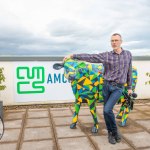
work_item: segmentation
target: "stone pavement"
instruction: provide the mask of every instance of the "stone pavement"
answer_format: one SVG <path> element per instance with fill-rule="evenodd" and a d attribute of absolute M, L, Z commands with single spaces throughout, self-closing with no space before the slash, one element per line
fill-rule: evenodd
<path fill-rule="evenodd" d="M 47 107 L 45 108 L 28 108 L 12 110 L 7 110 L 4 112 L 4 116 L 5 132 L 3 137 L 0 141 L 0 150 L 150 150 L 150 102 L 143 104 L 134 104 L 134 110 L 129 114 L 128 125 L 127 127 L 119 127 L 120 131 L 122 134 L 122 142 L 114 145 L 109 144 L 108 141 L 106 132 L 105 125 L 102 113 L 102 105 L 97 106 L 97 110 L 100 126 L 99 132 L 95 135 L 91 133 L 91 128 L 93 124 L 92 116 L 90 114 L 88 107 L 81 107 L 79 117 L 79 121 L 76 129 L 70 129 L 69 125 L 70 125 L 72 119 L 73 109 L 72 107 L 54 108 Z M 114 111 L 116 114 L 119 109 L 120 105 L 116 105 Z"/>

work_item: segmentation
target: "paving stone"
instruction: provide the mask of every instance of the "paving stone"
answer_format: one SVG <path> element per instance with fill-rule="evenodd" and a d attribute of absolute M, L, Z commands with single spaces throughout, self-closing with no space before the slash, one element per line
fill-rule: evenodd
<path fill-rule="evenodd" d="M 50 118 L 41 118 L 39 119 L 27 119 L 27 122 L 26 127 L 37 127 L 46 126 L 50 126 L 49 119 Z"/>
<path fill-rule="evenodd" d="M 81 107 L 79 113 L 79 115 L 91 115 L 89 107 Z M 97 113 L 101 113 L 99 114 L 103 113 L 103 107 L 101 106 L 97 106 L 96 109 Z M 74 111 L 74 108 L 71 109 Z"/>
<path fill-rule="evenodd" d="M 25 130 L 24 137 L 24 141 L 29 140 L 46 139 L 51 138 L 52 138 L 52 132 L 50 127 L 46 127 L 42 128 L 26 128 Z"/>
<path fill-rule="evenodd" d="M 89 109 L 89 107 L 87 106 L 82 106 L 81 105 L 80 110 L 83 109 Z M 75 107 L 73 107 L 75 106 L 71 107 L 71 110 L 74 112 L 75 111 Z"/>
<path fill-rule="evenodd" d="M 48 111 L 29 111 L 28 114 L 28 116 L 26 117 L 31 118 L 37 118 L 44 117 L 48 117 Z"/>
<path fill-rule="evenodd" d="M 10 113 L 5 113 L 4 117 L 5 121 L 7 119 L 22 119 L 24 114 L 26 113 L 24 112 L 17 112 L 13 113 L 9 112 Z"/>
<path fill-rule="evenodd" d="M 6 121 L 4 122 L 5 126 L 5 129 L 10 128 L 21 128 L 22 122 L 22 120 L 8 120 L 10 121 Z"/>
<path fill-rule="evenodd" d="M 9 144 L 11 143 L 6 143 L 4 144 L 0 143 L 0 150 L 10 150 L 11 147 L 11 150 L 16 150 L 17 146 L 17 143 L 13 143 Z"/>
<path fill-rule="evenodd" d="M 135 106 L 134 108 L 138 110 L 146 112 L 146 111 L 150 111 L 150 106 L 146 105 L 142 106 L 139 106 L 141 107 Z"/>
<path fill-rule="evenodd" d="M 103 109 L 103 105 L 99 105 L 95 107 L 98 109 Z"/>
<path fill-rule="evenodd" d="M 121 108 L 121 104 L 117 104 L 114 106 L 114 110 L 115 109 L 119 110 Z"/>
<path fill-rule="evenodd" d="M 127 143 L 123 140 L 119 143 L 114 144 L 114 145 L 109 143 L 108 141 L 108 137 L 106 136 L 91 136 L 91 137 L 94 142 L 95 144 L 96 142 L 96 144 L 100 150 L 120 150 L 129 149 L 130 148 Z"/>
<path fill-rule="evenodd" d="M 120 107 L 116 108 L 115 106 L 114 111 L 115 109 L 114 113 L 118 113 L 120 109 Z M 135 109 L 131 110 L 130 114 L 132 111 L 132 113 L 137 112 L 139 111 Z"/>
<path fill-rule="evenodd" d="M 85 132 L 89 134 L 89 135 L 93 134 L 91 132 L 92 126 L 93 128 L 93 123 L 89 123 L 91 124 L 81 124 L 80 127 L 81 127 L 83 132 L 85 133 Z"/>
<path fill-rule="evenodd" d="M 62 139 L 58 139 L 58 143 L 60 147 L 61 150 L 94 150 L 94 149 L 90 143 L 90 141 L 85 137 L 81 137 L 77 138 L 70 138 Z"/>
<path fill-rule="evenodd" d="M 55 125 L 70 125 L 72 122 L 72 117 L 55 117 L 57 118 L 53 118 Z"/>
<path fill-rule="evenodd" d="M 42 141 L 37 141 L 27 142 L 23 142 L 23 144 L 21 150 L 54 150 L 54 149 L 53 145 L 54 147 L 53 142 L 52 140 L 44 140 Z"/>
<path fill-rule="evenodd" d="M 107 131 L 105 122 L 103 121 L 104 122 L 100 122 L 99 125 L 99 134 L 102 135 L 107 135 L 108 131 Z"/>
<path fill-rule="evenodd" d="M 121 133 L 130 133 L 141 132 L 145 130 L 139 125 L 137 124 L 134 124 L 132 120 L 127 120 L 127 126 L 126 127 L 122 127 L 118 126 L 118 130 L 119 129 Z M 117 123 L 118 125 L 118 120 Z"/>
<path fill-rule="evenodd" d="M 97 121 L 101 122 L 105 122 L 104 119 L 104 118 L 103 114 L 98 114 L 98 116 L 99 120 Z"/>
<path fill-rule="evenodd" d="M 51 110 L 51 113 L 53 117 L 60 116 L 72 116 L 72 114 L 71 110 L 67 109 L 63 109 L 65 110 L 62 109 L 60 110 Z"/>
<path fill-rule="evenodd" d="M 57 107 L 59 108 L 50 108 L 51 111 L 55 110 L 53 111 L 65 110 L 71 110 L 67 107 L 59 107 L 61 108 Z"/>
<path fill-rule="evenodd" d="M 129 114 L 129 118 L 134 119 L 132 120 L 143 119 L 150 119 L 150 116 L 144 114 L 140 112 L 136 112 L 138 113 L 131 113 Z"/>
<path fill-rule="evenodd" d="M 135 113 L 139 111 L 133 108 L 133 110 L 131 110 L 129 114 L 131 113 Z"/>
<path fill-rule="evenodd" d="M 4 113 L 13 112 L 11 113 L 20 112 L 25 112 L 27 110 L 25 109 L 11 109 L 9 110 L 5 110 Z"/>
<path fill-rule="evenodd" d="M 44 111 L 48 111 L 48 109 L 46 108 L 36 108 L 32 109 L 29 109 L 28 112 L 29 112 L 33 111 L 31 112 L 37 111 L 35 112 L 41 111 L 39 112 Z"/>
<path fill-rule="evenodd" d="M 96 109 L 97 113 L 103 114 L 103 107 L 97 107 Z"/>
<path fill-rule="evenodd" d="M 149 130 L 150 130 L 150 120 L 139 120 L 135 122 L 137 122 L 137 123 L 143 126 Z"/>
<path fill-rule="evenodd" d="M 142 103 L 135 103 L 134 106 L 144 106 L 144 104 Z"/>
<path fill-rule="evenodd" d="M 150 146 L 150 134 L 146 132 L 140 132 L 136 133 L 124 134 L 125 137 L 129 140 L 130 140 L 131 143 L 137 148 L 143 147 L 147 147 Z"/>
<path fill-rule="evenodd" d="M 113 110 L 113 111 L 118 112 L 119 112 L 120 108 L 121 107 L 115 107 Z"/>
<path fill-rule="evenodd" d="M 96 110 L 98 114 L 103 115 L 103 108 L 97 108 Z"/>
<path fill-rule="evenodd" d="M 87 133 L 89 135 L 93 135 L 93 132 L 92 134 L 91 130 L 93 126 L 93 123 L 89 123 L 91 124 L 81 124 L 82 130 L 82 131 Z M 101 121 L 99 124 L 99 128 L 98 133 L 95 134 L 98 135 L 106 135 L 107 133 L 106 126 L 104 122 L 102 123 Z"/>
<path fill-rule="evenodd" d="M 56 129 L 57 136 L 58 138 L 65 137 L 72 137 L 81 136 L 85 136 L 85 135 L 81 130 L 78 125 L 76 129 L 70 129 L 70 126 L 60 126 L 62 127 L 57 126 Z"/>
<path fill-rule="evenodd" d="M 103 105 L 102 101 L 101 103 L 98 103 L 97 106 L 103 106 Z"/>
<path fill-rule="evenodd" d="M 110 150 L 117 149 L 115 150 L 122 149 L 126 150 L 132 149 L 124 140 L 118 144 L 112 145 L 108 143 L 106 126 L 103 117 L 103 105 L 99 105 L 101 106 L 97 106 L 98 119 L 100 127 L 99 132 L 93 136 L 91 132 L 91 128 L 93 125 L 93 119 L 91 115 L 88 107 L 81 107 L 79 115 L 79 119 L 81 123 L 79 127 L 78 124 L 76 129 L 70 129 L 69 125 L 71 124 L 72 120 L 72 113 L 70 108 L 56 108 L 28 109 L 28 119 L 26 119 L 25 130 L 23 137 L 22 149 L 25 150 L 32 149 L 30 150 L 39 149 L 45 150 L 50 149 L 56 149 L 55 145 L 52 140 L 52 135 L 51 124 L 49 118 L 48 119 L 49 114 L 48 109 L 50 109 L 54 122 L 54 127 L 56 130 L 56 135 L 58 139 L 58 143 L 61 149 L 67 150 L 76 149 L 90 149 L 93 148 L 89 146 L 90 142 L 87 138 L 84 132 L 91 136 L 94 143 L 100 147 L 97 149 L 103 149 Z M 150 145 L 149 138 L 150 140 L 150 135 L 145 129 L 140 126 L 142 126 L 150 130 L 149 123 L 150 125 L 150 113 L 149 104 L 134 104 L 137 108 L 132 111 L 129 115 L 129 119 L 127 121 L 127 127 L 119 127 L 121 134 L 130 142 L 134 145 L 135 149 L 146 150 L 150 149 Z M 20 136 L 20 130 L 22 123 L 23 116 L 27 109 L 16 110 L 12 110 L 4 111 L 5 122 L 5 132 L 3 137 L 0 141 L 0 150 L 6 150 L 11 148 L 11 150 L 16 149 L 17 142 Z M 116 114 L 120 108 L 120 105 L 116 105 L 114 113 Z M 17 127 L 19 129 L 13 129 Z M 117 118 L 117 122 L 119 121 Z"/>
<path fill-rule="evenodd" d="M 99 114 L 103 116 L 103 109 L 99 108 L 97 110 L 97 114 Z M 113 113 L 116 114 L 118 113 L 118 110 L 113 109 Z M 120 109 L 120 108 L 119 107 L 119 109 Z"/>
<path fill-rule="evenodd" d="M 82 106 L 79 108 L 84 109 L 89 109 L 89 107 L 87 106 Z M 73 110 L 74 110 L 74 106 L 70 108 L 72 109 Z"/>
<path fill-rule="evenodd" d="M 146 115 L 150 115 L 150 112 L 145 112 Z"/>
<path fill-rule="evenodd" d="M 80 119 L 81 123 L 85 124 L 86 123 L 94 123 L 94 121 L 92 115 L 88 115 L 90 116 L 79 116 L 79 121 Z M 99 122 L 99 120 L 101 120 L 98 115 L 97 117 Z"/>
<path fill-rule="evenodd" d="M 6 141 L 4 142 L 17 141 L 18 140 L 20 132 L 20 129 L 8 129 L 10 130 L 6 130 L 5 129 L 4 134 L 1 140 L 0 139 L 0 143 Z"/>
<path fill-rule="evenodd" d="M 89 108 L 81 108 L 79 112 L 79 116 L 82 115 L 91 115 L 90 110 Z"/>
<path fill-rule="evenodd" d="M 90 111 L 89 107 L 83 107 L 81 106 L 79 111 L 79 115 L 87 115 L 91 114 Z M 71 107 L 71 109 L 74 113 L 75 111 L 75 107 Z"/>

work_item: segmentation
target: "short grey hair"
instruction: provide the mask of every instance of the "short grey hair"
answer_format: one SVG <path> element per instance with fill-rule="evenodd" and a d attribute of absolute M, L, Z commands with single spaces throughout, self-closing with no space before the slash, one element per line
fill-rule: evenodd
<path fill-rule="evenodd" d="M 115 34 L 112 34 L 112 36 L 116 36 L 116 35 L 120 36 L 121 40 L 122 38 L 121 34 L 117 33 L 113 33 Z"/>

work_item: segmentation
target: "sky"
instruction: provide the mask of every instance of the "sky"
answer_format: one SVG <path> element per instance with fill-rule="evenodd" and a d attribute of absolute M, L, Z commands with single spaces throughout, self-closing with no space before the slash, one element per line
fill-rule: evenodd
<path fill-rule="evenodd" d="M 0 0 L 0 56 L 14 56 L 18 55 L 25 56 L 64 56 L 69 54 L 82 53 L 98 53 L 112 50 L 110 42 L 110 38 L 113 33 L 119 33 L 122 35 L 123 41 L 122 47 L 131 51 L 133 56 L 150 56 L 150 0 L 78 0 Z"/>

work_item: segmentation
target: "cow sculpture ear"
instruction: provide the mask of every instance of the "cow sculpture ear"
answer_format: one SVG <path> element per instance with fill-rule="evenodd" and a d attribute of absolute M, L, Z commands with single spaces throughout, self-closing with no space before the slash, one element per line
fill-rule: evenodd
<path fill-rule="evenodd" d="M 64 63 L 56 63 L 53 65 L 53 69 L 58 70 L 59 70 L 64 67 Z"/>

